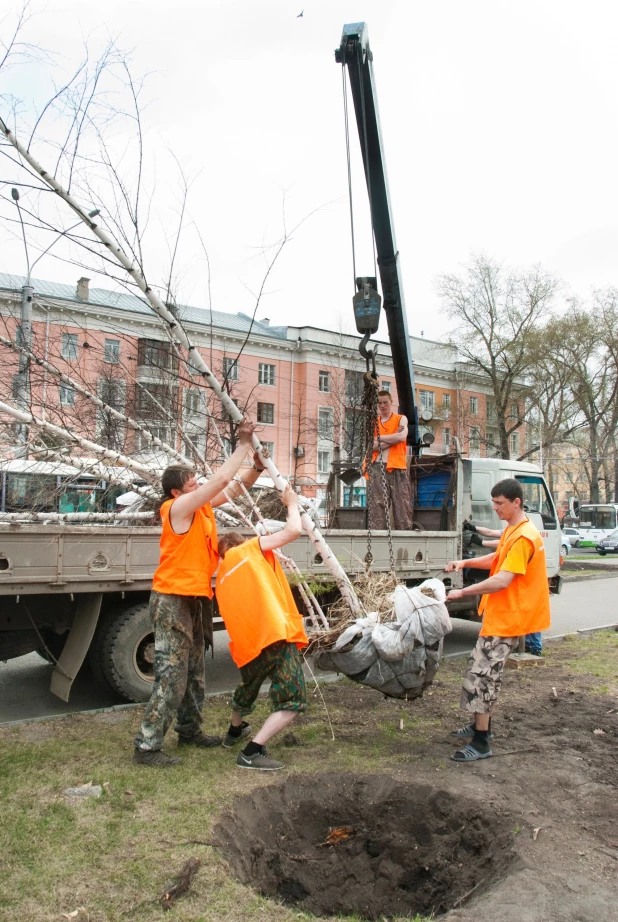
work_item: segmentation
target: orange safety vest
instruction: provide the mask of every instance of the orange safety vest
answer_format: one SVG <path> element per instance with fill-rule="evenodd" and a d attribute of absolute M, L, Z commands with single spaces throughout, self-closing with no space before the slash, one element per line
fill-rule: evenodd
<path fill-rule="evenodd" d="M 386 466 L 387 471 L 406 469 L 406 442 L 404 438 L 403 442 L 390 446 Z M 393 413 L 384 424 L 379 416 L 376 429 L 376 438 L 378 430 L 381 435 L 392 435 L 397 432 L 401 419 L 401 415 Z M 378 459 L 378 452 L 374 451 L 372 455 L 372 464 Z"/>
<path fill-rule="evenodd" d="M 268 646 L 281 640 L 296 644 L 298 649 L 307 645 L 308 640 L 290 588 L 281 566 L 272 551 L 262 551 L 258 536 L 228 550 L 220 563 L 216 583 L 216 594 L 219 610 L 231 639 L 229 646 L 232 658 L 239 668 L 253 660 Z"/>
<path fill-rule="evenodd" d="M 514 637 L 544 630 L 550 627 L 550 605 L 545 552 L 542 539 L 537 529 L 528 519 L 516 526 L 505 529 L 500 539 L 490 571 L 490 577 L 500 570 L 512 546 L 522 536 L 533 545 L 533 554 L 528 563 L 525 574 L 516 574 L 509 586 L 495 593 L 483 595 L 478 612 L 484 615 L 480 636 L 493 636 Z"/>
<path fill-rule="evenodd" d="M 188 532 L 181 534 L 174 533 L 169 516 L 174 499 L 163 502 L 160 512 L 163 524 L 160 541 L 160 563 L 154 575 L 152 588 L 159 593 L 186 596 L 202 596 L 213 597 L 212 578 L 218 563 L 216 524 L 212 507 L 208 503 L 196 511 Z"/>

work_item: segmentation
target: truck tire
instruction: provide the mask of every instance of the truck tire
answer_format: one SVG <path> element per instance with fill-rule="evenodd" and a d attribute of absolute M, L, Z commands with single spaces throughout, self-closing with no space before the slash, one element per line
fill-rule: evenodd
<path fill-rule="evenodd" d="M 154 649 L 154 636 L 150 619 L 148 602 L 142 602 L 128 607 L 116 608 L 107 614 L 100 623 L 93 639 L 89 656 L 89 661 L 92 672 L 97 679 L 102 679 L 116 692 L 129 701 L 140 702 L 148 700 L 152 691 L 154 679 L 153 665 Z"/>

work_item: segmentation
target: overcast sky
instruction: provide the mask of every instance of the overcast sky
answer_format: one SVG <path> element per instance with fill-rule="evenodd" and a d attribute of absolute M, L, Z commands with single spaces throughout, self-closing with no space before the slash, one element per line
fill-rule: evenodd
<path fill-rule="evenodd" d="M 310 214 L 283 251 L 257 315 L 273 322 L 351 328 L 352 269 L 340 66 L 333 59 L 344 22 L 368 22 L 410 333 L 439 339 L 449 333 L 433 288 L 438 273 L 458 271 L 473 250 L 482 250 L 510 265 L 542 264 L 563 278 L 571 291 L 585 297 L 593 286 L 618 285 L 617 118 L 618 5 L 612 0 L 510 0 L 422 0 L 105 0 L 58 0 L 38 6 L 42 13 L 30 27 L 31 37 L 77 61 L 84 37 L 96 42 L 109 32 L 133 50 L 133 72 L 149 74 L 148 143 L 152 152 L 172 150 L 195 179 L 189 206 L 210 253 L 214 308 L 250 312 L 265 264 L 259 248 L 281 237 L 283 196 L 288 228 Z M 206 305 L 205 266 L 194 236 L 186 235 L 178 301 Z M 372 274 L 365 187 L 356 171 L 354 186 L 358 274 Z M 23 251 L 0 229 L 0 271 L 24 273 Z M 48 257 L 37 266 L 37 276 L 72 283 L 82 272 Z M 151 276 L 168 255 L 157 248 L 149 254 Z M 28 95 L 23 69 L 9 88 L 17 95 Z"/>

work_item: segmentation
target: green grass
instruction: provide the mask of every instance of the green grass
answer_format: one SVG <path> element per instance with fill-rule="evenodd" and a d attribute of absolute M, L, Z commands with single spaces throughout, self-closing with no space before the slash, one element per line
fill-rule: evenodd
<path fill-rule="evenodd" d="M 562 646 L 568 645 L 576 655 L 568 658 L 569 672 L 591 676 L 598 679 L 609 680 L 599 683 L 594 681 L 590 690 L 599 693 L 607 693 L 611 685 L 616 686 L 617 676 L 616 661 L 618 657 L 618 634 L 614 631 L 600 631 L 590 635 L 567 637 L 562 642 Z"/>
<path fill-rule="evenodd" d="M 206 844 L 216 817 L 237 796 L 277 779 L 240 772 L 234 767 L 235 752 L 183 750 L 183 764 L 174 770 L 154 771 L 132 765 L 132 742 L 142 711 L 116 713 L 111 724 L 108 715 L 85 715 L 0 730 L 0 921 L 52 922 L 84 905 L 90 922 L 156 922 L 160 920 L 191 922 L 254 922 L 257 913 L 261 922 L 310 921 L 314 917 L 263 898 L 231 878 L 220 855 Z M 356 724 L 356 710 L 328 703 L 331 719 L 338 728 L 334 743 L 318 698 L 310 714 L 293 727 L 302 745 L 288 748 L 281 743 L 270 748 L 288 767 L 288 771 L 392 771 L 398 760 L 393 750 L 428 738 L 437 723 L 404 710 L 405 731 L 395 730 L 402 710 L 400 702 L 390 702 L 374 714 L 370 697 Z M 202 863 L 190 892 L 167 913 L 158 905 L 158 898 L 185 861 L 195 855 Z M 205 729 L 224 729 L 229 718 L 229 704 L 223 699 L 210 699 L 205 708 Z M 61 791 L 88 782 L 111 785 L 100 798 L 70 802 Z M 327 701 L 342 693 L 357 696 L 358 687 L 344 680 L 337 691 L 324 690 Z M 266 701 L 261 701 L 253 720 L 257 726 L 268 712 Z M 168 751 L 173 751 L 174 743 L 171 732 Z"/>
<path fill-rule="evenodd" d="M 139 709 L 112 714 L 88 715 L 0 729 L 0 922 L 60 922 L 62 915 L 84 905 L 88 922 L 256 922 L 316 922 L 315 917 L 263 898 L 231 877 L 219 852 L 207 844 L 217 817 L 235 798 L 279 779 L 235 769 L 235 752 L 183 750 L 183 765 L 168 771 L 153 771 L 132 764 L 132 741 L 142 713 Z M 444 661 L 434 686 L 419 703 L 388 700 L 347 680 L 321 686 L 335 734 L 333 742 L 320 697 L 310 688 L 311 711 L 292 727 L 301 744 L 290 748 L 277 741 L 270 750 L 286 764 L 288 777 L 300 772 L 395 773 L 419 763 L 428 777 L 445 775 L 447 753 L 427 744 L 455 722 L 464 660 Z M 592 678 L 593 691 L 602 692 L 617 685 L 618 633 L 600 632 L 590 636 L 574 637 L 547 646 L 548 663 Z M 190 892 L 167 913 L 157 903 L 162 891 L 190 856 L 200 858 L 201 865 Z M 229 702 L 221 697 L 206 701 L 204 725 L 206 732 L 223 731 L 229 719 Z M 64 789 L 88 782 L 111 784 L 100 799 L 73 803 L 61 794 Z M 257 726 L 269 711 L 262 699 L 251 722 Z M 522 689 L 533 680 L 522 672 L 516 679 Z M 171 733 L 167 751 L 175 751 Z M 359 922 L 349 915 L 340 922 Z"/>

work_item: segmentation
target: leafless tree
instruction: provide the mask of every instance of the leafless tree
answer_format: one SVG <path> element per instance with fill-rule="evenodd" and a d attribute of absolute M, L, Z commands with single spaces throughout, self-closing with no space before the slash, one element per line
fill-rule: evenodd
<path fill-rule="evenodd" d="M 537 266 L 524 271 L 508 269 L 484 254 L 474 254 L 463 275 L 443 274 L 437 280 L 437 290 L 443 304 L 443 308 L 453 325 L 450 339 L 470 366 L 491 389 L 495 410 L 497 437 L 496 453 L 503 458 L 510 458 L 509 436 L 523 425 L 523 417 L 513 418 L 510 407 L 520 399 L 521 391 L 531 367 L 530 335 L 547 317 L 558 287 L 557 280 Z"/>

